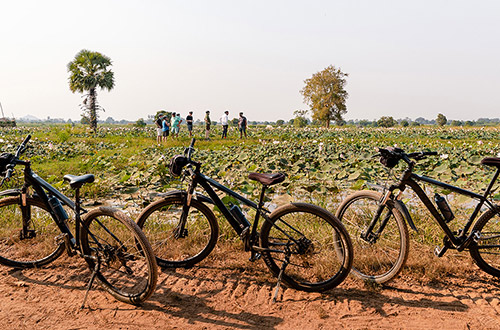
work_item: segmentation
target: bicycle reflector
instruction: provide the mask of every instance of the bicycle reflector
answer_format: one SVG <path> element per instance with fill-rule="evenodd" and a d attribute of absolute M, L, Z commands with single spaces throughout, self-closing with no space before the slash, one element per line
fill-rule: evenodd
<path fill-rule="evenodd" d="M 183 167 L 188 164 L 188 161 L 186 157 L 182 155 L 176 155 L 171 158 L 170 164 L 170 168 L 169 168 L 171 176 L 177 177 L 181 175 Z"/>

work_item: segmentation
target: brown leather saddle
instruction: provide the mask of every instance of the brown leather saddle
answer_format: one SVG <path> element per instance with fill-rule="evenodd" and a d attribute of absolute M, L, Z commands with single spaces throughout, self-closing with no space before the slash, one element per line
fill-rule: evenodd
<path fill-rule="evenodd" d="M 284 173 L 279 172 L 277 173 L 250 173 L 248 176 L 249 179 L 257 181 L 264 185 L 269 186 L 279 183 L 285 180 L 286 176 Z"/>

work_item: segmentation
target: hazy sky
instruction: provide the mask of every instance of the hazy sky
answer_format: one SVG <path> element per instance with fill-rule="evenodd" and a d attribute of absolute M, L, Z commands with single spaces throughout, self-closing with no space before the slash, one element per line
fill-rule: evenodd
<path fill-rule="evenodd" d="M 199 1 L 60 0 L 0 0 L 0 100 L 6 115 L 80 119 L 81 95 L 70 93 L 66 65 L 82 49 L 98 51 L 112 58 L 116 82 L 114 90 L 98 92 L 98 100 L 106 110 L 100 117 L 135 120 L 163 109 L 185 113 L 193 109 L 196 120 L 202 117 L 206 109 L 212 110 L 214 118 L 227 109 L 233 117 L 241 110 L 252 120 L 291 119 L 294 110 L 307 108 L 299 92 L 306 78 L 332 64 L 349 74 L 346 88 L 349 93 L 347 119 L 376 119 L 383 116 L 435 119 L 439 112 L 452 119 L 500 118 L 500 1 L 443 1 L 437 0 L 401 1 L 331 1 L 213 0 Z"/>

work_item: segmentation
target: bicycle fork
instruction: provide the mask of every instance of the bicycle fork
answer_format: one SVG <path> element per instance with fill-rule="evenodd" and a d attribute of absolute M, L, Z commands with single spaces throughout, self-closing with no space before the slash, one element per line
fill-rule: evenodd
<path fill-rule="evenodd" d="M 383 212 L 387 205 L 387 203 L 393 193 L 391 191 L 387 191 L 384 195 L 378 206 L 377 210 L 369 225 L 365 231 L 361 233 L 360 237 L 367 242 L 372 244 L 376 243 L 377 240 L 387 224 L 393 212 L 389 209 L 387 213 L 382 220 L 380 226 L 376 232 L 373 231 Z"/>
<path fill-rule="evenodd" d="M 179 219 L 179 223 L 176 228 L 175 226 L 174 232 L 174 236 L 176 239 L 179 238 L 183 238 L 187 236 L 188 235 L 188 231 L 186 227 L 187 215 L 188 217 L 189 212 L 191 197 L 189 194 L 187 200 L 190 201 L 183 204 L 185 205 L 182 205 L 182 209 L 181 218 Z"/>
<path fill-rule="evenodd" d="M 195 191 L 195 185 L 191 184 L 189 187 L 187 194 L 186 199 L 183 204 L 181 216 L 179 220 L 179 224 L 177 226 L 174 230 L 174 237 L 177 239 L 181 238 L 185 238 L 188 234 L 188 231 L 186 227 L 186 223 L 192 199 L 195 194 L 194 189 Z"/>
<path fill-rule="evenodd" d="M 31 208 L 27 205 L 26 198 L 26 194 L 24 191 L 21 195 L 21 203 L 22 225 L 22 229 L 20 230 L 19 237 L 20 240 L 35 238 L 36 237 L 36 233 L 34 229 L 29 229 L 29 227 L 31 220 Z"/>

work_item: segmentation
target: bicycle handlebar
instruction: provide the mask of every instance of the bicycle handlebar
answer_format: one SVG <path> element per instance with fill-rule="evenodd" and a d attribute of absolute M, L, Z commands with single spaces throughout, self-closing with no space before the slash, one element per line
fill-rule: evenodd
<path fill-rule="evenodd" d="M 194 138 L 192 138 L 190 145 L 184 150 L 184 154 L 186 158 L 187 162 L 187 164 L 185 164 L 186 168 L 189 172 L 190 175 L 192 176 L 194 173 L 192 168 L 191 165 L 194 165 L 197 170 L 198 170 L 201 165 L 201 163 L 191 160 L 192 153 L 195 151 L 194 146 L 196 139 Z"/>
<path fill-rule="evenodd" d="M 6 173 L 0 184 L 0 186 L 3 185 L 4 180 L 5 181 L 9 181 L 13 173 L 15 167 L 19 159 L 19 157 L 26 149 L 27 145 L 31 138 L 31 134 L 28 134 L 24 140 L 19 146 L 17 149 L 15 154 L 10 163 L 6 165 Z"/>
<path fill-rule="evenodd" d="M 20 144 L 15 154 L 15 158 L 17 159 L 25 150 L 27 146 L 27 144 L 31 138 L 31 136 L 32 135 L 28 134 L 24 141 Z"/>
<path fill-rule="evenodd" d="M 428 156 L 435 156 L 439 154 L 434 151 L 425 151 L 415 152 L 407 154 L 402 149 L 398 148 L 390 147 L 385 148 L 377 148 L 379 153 L 374 156 L 381 156 L 381 162 L 383 158 L 386 161 L 382 162 L 385 166 L 392 168 L 402 159 L 407 163 L 410 164 L 413 162 L 410 159 L 420 160 L 425 158 Z"/>
<path fill-rule="evenodd" d="M 192 153 L 194 150 L 194 146 L 196 139 L 194 138 L 192 138 L 191 142 L 188 148 L 186 148 L 185 153 L 188 159 L 188 161 L 191 161 L 191 157 Z"/>
<path fill-rule="evenodd" d="M 437 156 L 438 154 L 438 153 L 434 151 L 430 152 L 425 151 L 421 152 L 414 152 L 406 155 L 410 158 L 412 158 L 419 159 L 424 158 L 427 156 Z"/>

